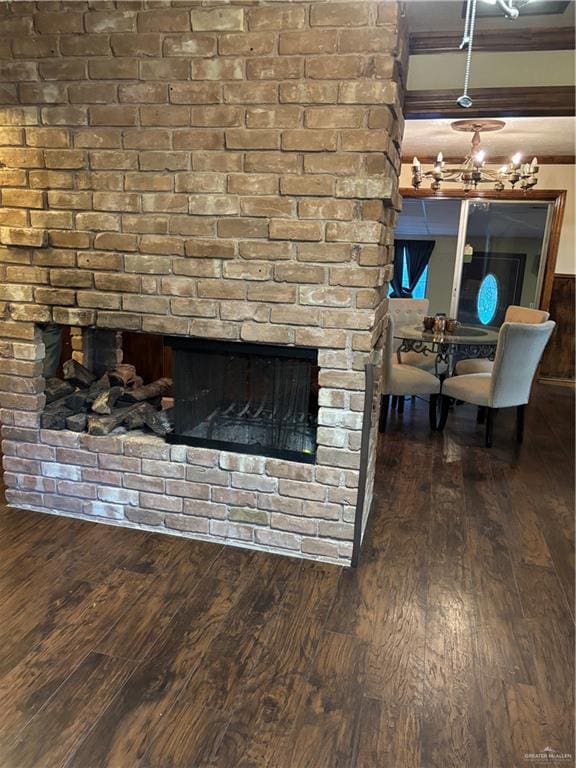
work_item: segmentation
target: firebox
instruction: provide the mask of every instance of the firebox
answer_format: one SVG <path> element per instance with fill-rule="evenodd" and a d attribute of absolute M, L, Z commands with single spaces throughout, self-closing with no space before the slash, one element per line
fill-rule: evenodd
<path fill-rule="evenodd" d="M 166 341 L 172 349 L 174 408 L 174 430 L 167 438 L 172 442 L 235 451 L 311 463 L 315 462 L 318 401 L 318 378 L 317 353 L 315 349 L 201 340 L 170 336 Z"/>

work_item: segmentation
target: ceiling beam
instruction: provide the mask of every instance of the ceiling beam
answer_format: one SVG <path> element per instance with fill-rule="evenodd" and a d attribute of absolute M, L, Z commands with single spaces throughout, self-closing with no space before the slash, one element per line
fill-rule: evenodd
<path fill-rule="evenodd" d="M 474 51 L 501 51 L 505 52 L 526 51 L 575 50 L 575 29 L 568 27 L 556 28 L 518 28 L 507 30 L 476 30 L 474 37 Z M 462 37 L 462 32 L 427 32 L 410 34 L 409 49 L 411 55 L 454 52 L 458 52 Z"/>
<path fill-rule="evenodd" d="M 485 117 L 573 116 L 575 108 L 575 95 L 573 86 L 541 86 L 535 87 L 478 88 L 470 90 L 469 94 L 473 101 L 472 107 L 464 110 L 455 103 L 462 92 L 455 89 L 407 91 L 405 95 L 404 108 L 405 119 L 423 119 Z"/>

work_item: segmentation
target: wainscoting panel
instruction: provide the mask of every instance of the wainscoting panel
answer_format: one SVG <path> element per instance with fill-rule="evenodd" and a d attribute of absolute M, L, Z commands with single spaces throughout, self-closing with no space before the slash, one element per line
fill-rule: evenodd
<path fill-rule="evenodd" d="M 558 324 L 543 358 L 540 373 L 540 378 L 563 379 L 574 380 L 575 356 L 575 275 L 557 274 L 554 277 L 549 311 L 552 319 Z"/>

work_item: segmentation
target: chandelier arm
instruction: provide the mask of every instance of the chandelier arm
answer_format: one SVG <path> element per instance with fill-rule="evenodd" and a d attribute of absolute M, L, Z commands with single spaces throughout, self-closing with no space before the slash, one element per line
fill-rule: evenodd
<path fill-rule="evenodd" d="M 418 178 L 415 187 L 419 187 L 422 179 L 430 180 L 434 189 L 439 189 L 441 182 L 459 182 L 466 186 L 477 186 L 478 184 L 491 183 L 495 184 L 497 189 L 503 189 L 505 181 L 513 187 L 520 182 L 523 189 L 529 189 L 537 184 L 537 170 L 521 172 L 515 169 L 497 170 L 485 168 L 471 168 L 463 166 L 458 168 L 443 168 L 441 176 L 434 170 L 422 172 Z"/>
<path fill-rule="evenodd" d="M 496 191 L 504 191 L 506 184 L 515 189 L 517 184 L 523 191 L 528 191 L 537 184 L 539 168 L 537 158 L 533 158 L 531 163 L 521 162 L 521 155 L 514 156 L 510 162 L 497 169 L 485 167 L 485 153 L 475 151 L 478 147 L 481 132 L 499 130 L 506 125 L 501 121 L 489 121 L 465 120 L 452 123 L 453 130 L 473 132 L 472 148 L 460 164 L 447 166 L 444 161 L 442 152 L 438 153 L 435 164 L 430 170 L 424 170 L 417 157 L 414 157 L 412 168 L 412 185 L 418 190 L 424 180 L 430 181 L 432 191 L 439 191 L 444 182 L 459 183 L 468 192 L 483 184 L 493 184 Z"/>

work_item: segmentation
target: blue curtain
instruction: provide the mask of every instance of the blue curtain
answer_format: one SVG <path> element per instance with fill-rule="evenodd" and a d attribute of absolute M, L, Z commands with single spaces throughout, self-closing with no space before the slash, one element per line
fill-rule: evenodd
<path fill-rule="evenodd" d="M 435 245 L 435 241 L 415 240 L 394 240 L 395 249 L 394 262 L 394 275 L 391 283 L 392 287 L 391 298 L 413 298 L 413 292 L 429 262 Z M 408 279 L 408 286 L 402 286 L 403 266 L 404 257 L 406 261 Z"/>
<path fill-rule="evenodd" d="M 406 249 L 407 264 L 409 285 L 407 290 L 411 298 L 413 292 L 424 271 L 428 265 L 435 245 L 435 241 L 412 240 L 407 242 Z"/>
<path fill-rule="evenodd" d="M 394 239 L 394 271 L 391 283 L 392 290 L 390 293 L 390 298 L 408 298 L 409 296 L 405 292 L 402 286 L 404 255 L 404 251 L 406 244 L 410 241 Z"/>

